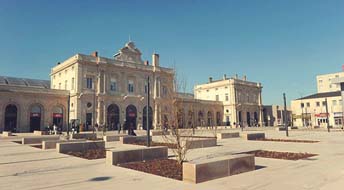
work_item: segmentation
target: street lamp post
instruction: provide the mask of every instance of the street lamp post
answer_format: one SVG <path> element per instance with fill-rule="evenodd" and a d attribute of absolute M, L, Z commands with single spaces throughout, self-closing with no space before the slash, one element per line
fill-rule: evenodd
<path fill-rule="evenodd" d="M 149 116 L 150 100 L 150 79 L 148 75 L 147 80 L 147 101 L 146 116 L 146 120 L 147 136 L 147 147 L 150 147 L 150 135 Z"/>
<path fill-rule="evenodd" d="M 327 122 L 327 126 L 328 132 L 330 132 L 329 119 L 328 106 L 327 98 L 325 98 L 326 108 L 325 106 L 326 110 L 326 114 Z"/>
<path fill-rule="evenodd" d="M 68 101 L 67 105 L 68 103 L 67 108 L 67 139 L 69 139 L 69 135 L 70 125 L 69 119 L 70 121 L 70 93 L 69 91 L 68 97 Z"/>
<path fill-rule="evenodd" d="M 287 113 L 286 102 L 286 98 L 285 93 L 283 93 L 284 107 L 284 125 L 286 133 L 287 138 L 289 136 L 288 131 L 288 127 L 286 119 L 287 119 Z"/>

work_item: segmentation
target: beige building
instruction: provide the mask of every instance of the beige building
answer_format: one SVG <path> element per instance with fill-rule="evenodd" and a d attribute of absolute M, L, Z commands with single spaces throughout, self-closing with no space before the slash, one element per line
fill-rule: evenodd
<path fill-rule="evenodd" d="M 332 82 L 333 79 L 337 79 L 343 77 L 344 77 L 344 72 L 340 72 L 336 73 L 333 73 L 321 75 L 319 75 L 316 77 L 317 83 L 317 91 L 318 93 L 331 92 L 336 91 L 340 91 L 340 85 Z"/>
<path fill-rule="evenodd" d="M 68 91 L 60 90 L 54 90 L 50 89 L 50 82 L 43 80 L 26 79 L 0 76 L 0 131 L 24 132 L 28 132 L 36 130 L 42 130 L 49 125 L 50 126 L 54 124 L 66 130 L 67 118 L 67 111 Z"/>
<path fill-rule="evenodd" d="M 146 124 L 147 84 L 147 78 L 150 78 L 151 89 L 149 114 L 151 122 L 155 128 L 160 128 L 162 124 L 162 118 L 169 118 L 171 99 L 170 93 L 173 92 L 173 82 L 174 72 L 172 69 L 161 67 L 159 63 L 159 54 L 152 54 L 152 64 L 142 61 L 141 57 L 141 53 L 135 46 L 133 42 L 129 42 L 111 58 L 99 57 L 97 51 L 91 55 L 76 54 L 51 69 L 51 89 L 61 89 L 70 91 L 70 113 L 71 119 L 79 119 L 88 126 L 97 123 L 101 125 L 107 125 L 117 130 L 117 126 L 126 123 L 126 127 L 131 125 L 135 128 L 145 128 Z"/>
<path fill-rule="evenodd" d="M 261 95 L 262 89 L 262 85 L 259 83 L 247 81 L 246 76 L 243 77 L 243 79 L 239 79 L 237 76 L 232 78 L 227 78 L 225 74 L 222 79 L 218 80 L 214 80 L 210 76 L 208 83 L 194 86 L 195 99 L 207 100 L 212 101 L 221 101 L 223 104 L 223 111 L 224 115 L 222 121 L 224 124 L 229 125 L 239 124 L 246 126 L 253 126 L 258 125 L 263 126 L 262 119 L 262 99 Z"/>
<path fill-rule="evenodd" d="M 294 126 L 304 127 L 313 126 L 327 127 L 327 115 L 329 119 L 329 125 L 335 127 L 341 127 L 343 123 L 342 104 L 341 91 L 336 91 L 334 92 L 329 92 L 319 93 L 308 96 L 298 99 L 291 101 L 291 107 L 293 114 L 293 122 Z M 326 112 L 326 102 L 327 101 L 328 109 Z"/>

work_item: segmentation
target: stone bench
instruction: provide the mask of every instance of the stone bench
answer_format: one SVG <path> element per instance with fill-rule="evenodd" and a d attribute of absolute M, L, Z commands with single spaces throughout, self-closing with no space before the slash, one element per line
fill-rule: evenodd
<path fill-rule="evenodd" d="M 164 146 L 159 146 L 155 147 L 144 147 L 136 149 L 132 149 L 112 150 L 108 150 L 106 153 L 106 164 L 109 165 L 115 165 L 123 163 L 134 162 L 147 160 L 160 159 L 167 159 L 168 155 L 168 148 Z"/>
<path fill-rule="evenodd" d="M 41 135 L 39 136 L 44 135 L 48 135 L 48 132 L 46 131 L 38 131 L 36 130 L 32 133 L 35 135 Z"/>
<path fill-rule="evenodd" d="M 8 131 L 3 131 L 2 133 L 2 137 L 7 137 L 12 136 L 12 132 Z"/>
<path fill-rule="evenodd" d="M 53 135 L 55 136 L 51 135 L 49 135 L 47 136 L 31 137 L 26 137 L 22 138 L 22 144 L 39 144 L 43 142 L 41 141 L 52 140 L 59 140 L 60 138 L 59 136 Z"/>
<path fill-rule="evenodd" d="M 188 147 L 190 149 L 203 148 L 216 146 L 217 144 L 217 139 L 215 138 L 207 138 L 205 139 L 197 139 L 187 140 L 182 143 L 184 143 L 183 146 Z"/>
<path fill-rule="evenodd" d="M 105 141 L 86 141 L 84 142 L 64 142 L 56 143 L 56 151 L 59 153 L 78 152 L 82 152 L 85 151 L 89 149 L 105 149 Z"/>
<path fill-rule="evenodd" d="M 150 132 L 151 137 L 152 136 L 156 136 L 169 135 L 170 134 L 169 131 L 157 130 L 153 130 L 151 131 Z"/>
<path fill-rule="evenodd" d="M 123 136 L 125 137 L 120 137 L 120 142 L 123 144 L 130 144 L 143 142 L 147 142 L 147 136 Z M 152 140 L 151 137 L 150 140 Z"/>
<path fill-rule="evenodd" d="M 265 133 L 248 133 L 246 134 L 242 134 L 243 138 L 245 138 L 247 140 L 251 140 L 264 139 L 265 137 Z"/>
<path fill-rule="evenodd" d="M 120 137 L 124 137 L 129 135 L 123 134 L 119 134 L 117 135 L 108 135 L 103 137 L 103 139 L 105 142 L 120 141 Z"/>
<path fill-rule="evenodd" d="M 239 154 L 237 155 L 232 155 L 202 160 L 187 162 L 183 162 L 183 181 L 194 183 L 198 183 L 224 177 L 241 173 L 255 170 L 255 160 L 253 154 Z"/>
<path fill-rule="evenodd" d="M 42 141 L 42 148 L 43 150 L 52 149 L 56 149 L 56 145 L 57 143 L 68 142 L 86 142 L 86 140 L 82 139 L 77 139 L 73 140 L 68 140 L 70 141 L 64 140 L 46 140 Z"/>
<path fill-rule="evenodd" d="M 228 133 L 217 133 L 217 139 L 221 139 L 232 138 L 240 137 L 239 134 L 239 132 L 232 132 Z"/>
<path fill-rule="evenodd" d="M 71 134 L 71 138 L 74 139 L 97 139 L 97 134 L 95 133 L 78 133 L 76 134 Z"/>

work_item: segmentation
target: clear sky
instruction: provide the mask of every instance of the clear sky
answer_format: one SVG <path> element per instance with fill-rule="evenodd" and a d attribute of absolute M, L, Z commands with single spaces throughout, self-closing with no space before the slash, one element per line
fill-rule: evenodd
<path fill-rule="evenodd" d="M 99 51 L 100 56 L 111 57 L 127 42 L 129 35 L 143 54 L 143 60 L 151 60 L 151 55 L 154 51 L 160 54 L 160 65 L 168 67 L 176 66 L 179 72 L 187 78 L 189 91 L 192 91 L 194 85 L 207 82 L 209 75 L 215 79 L 221 78 L 224 73 L 228 76 L 247 75 L 248 79 L 263 83 L 263 104 L 282 104 L 282 93 L 286 92 L 288 101 L 303 96 L 316 92 L 315 75 L 341 71 L 341 66 L 344 62 L 344 0 L 238 0 L 234 1 L 206 0 L 144 0 L 109 1 L 71 0 L 46 1 L 28 0 L 0 0 L 0 75 L 31 78 L 48 79 L 51 67 L 77 53 L 89 54 L 93 51 Z"/>

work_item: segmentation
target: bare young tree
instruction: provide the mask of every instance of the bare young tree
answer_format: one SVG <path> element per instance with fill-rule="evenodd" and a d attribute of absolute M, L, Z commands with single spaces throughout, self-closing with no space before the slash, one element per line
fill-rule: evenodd
<path fill-rule="evenodd" d="M 173 90 L 168 93 L 168 98 L 170 102 L 168 106 L 169 106 L 170 112 L 169 120 L 164 122 L 165 127 L 170 132 L 163 135 L 163 140 L 167 143 L 175 144 L 175 148 L 172 150 L 179 164 L 182 164 L 187 159 L 186 156 L 192 145 L 192 140 L 194 135 L 192 128 L 193 123 L 188 122 L 185 115 L 189 113 L 185 113 L 184 109 L 187 105 L 187 100 L 188 98 L 186 92 L 186 78 L 179 78 L 179 77 L 175 68 L 175 75 L 173 81 Z"/>

